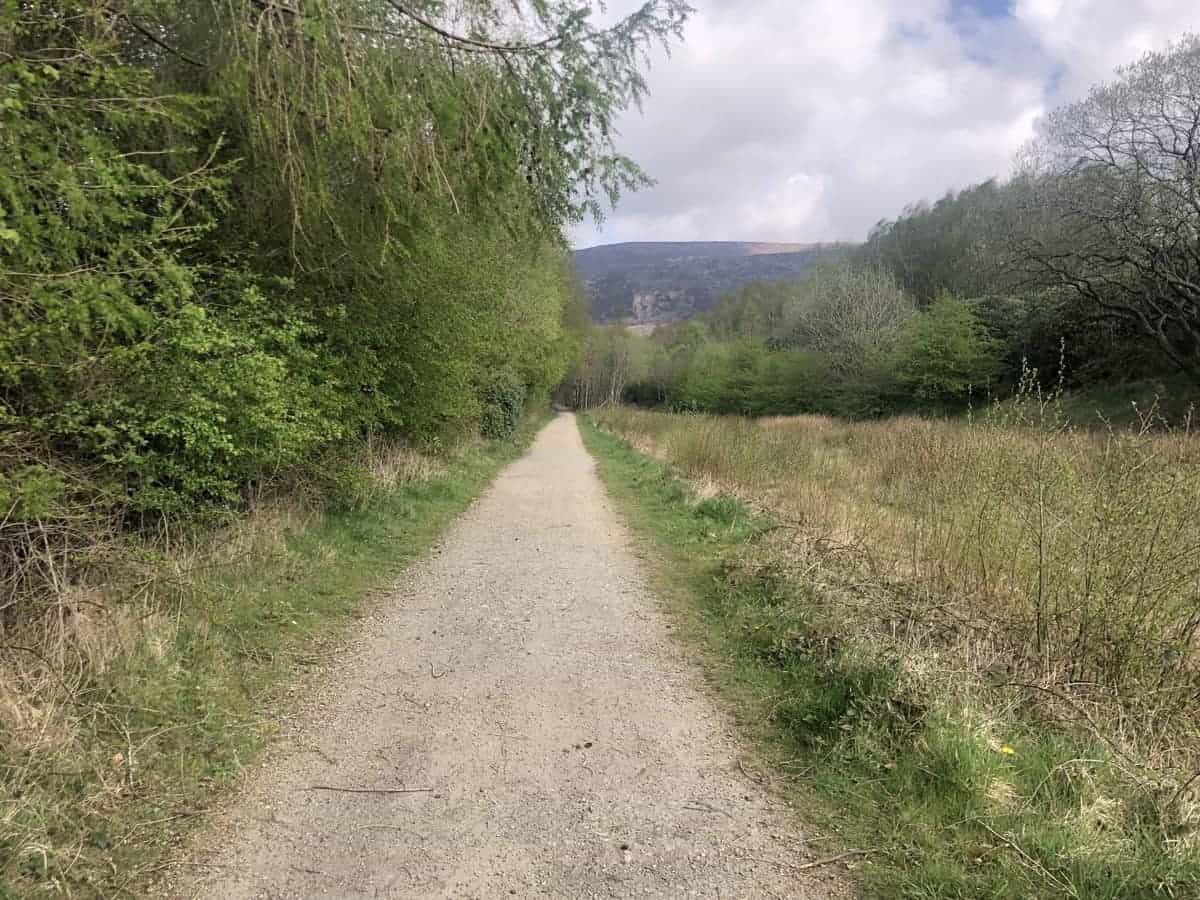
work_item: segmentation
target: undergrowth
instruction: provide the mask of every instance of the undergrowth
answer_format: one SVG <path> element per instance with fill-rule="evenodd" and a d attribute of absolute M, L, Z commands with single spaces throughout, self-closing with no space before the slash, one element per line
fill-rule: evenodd
<path fill-rule="evenodd" d="M 335 637 L 364 610 L 372 592 L 385 588 L 531 439 L 543 418 L 529 418 L 512 441 L 477 444 L 436 457 L 371 448 L 359 465 L 332 469 L 330 477 L 344 482 L 344 502 L 322 512 L 306 510 L 293 500 L 267 505 L 201 547 L 177 548 L 146 563 L 146 581 L 118 584 L 56 631 L 29 629 L 22 644 L 0 637 L 0 898 L 120 896 L 138 894 L 197 817 L 222 797 L 273 734 L 271 709 L 287 703 L 286 686 L 336 652 Z"/>
<path fill-rule="evenodd" d="M 1081 722 L 1061 720 L 1007 686 L 1008 673 L 977 671 L 970 661 L 927 642 L 910 644 L 900 621 L 886 628 L 862 629 L 853 610 L 895 600 L 904 583 L 871 577 L 846 547 L 828 542 L 797 553 L 791 527 L 700 480 L 684 481 L 669 464 L 632 449 L 622 438 L 585 422 L 585 439 L 632 527 L 653 546 L 660 582 L 705 651 L 711 672 L 746 727 L 760 740 L 783 783 L 809 816 L 850 848 L 868 850 L 859 873 L 868 895 L 891 898 L 1180 898 L 1200 895 L 1194 783 L 1132 769 L 1124 750 Z"/>

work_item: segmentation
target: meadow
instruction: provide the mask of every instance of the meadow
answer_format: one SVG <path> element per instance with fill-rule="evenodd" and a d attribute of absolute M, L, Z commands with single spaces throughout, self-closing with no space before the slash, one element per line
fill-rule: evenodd
<path fill-rule="evenodd" d="M 682 585 L 705 625 L 700 629 L 744 715 L 775 749 L 784 771 L 796 772 L 856 841 L 877 846 L 866 881 L 887 887 L 879 896 L 1195 896 L 1200 887 L 1200 728 L 1200 443 L 1185 424 L 1168 428 L 1153 408 L 1142 410 L 1131 427 L 1076 428 L 1058 398 L 1027 390 L 1011 401 L 968 419 L 897 418 L 855 423 L 816 415 L 754 419 L 609 408 L 592 413 L 591 441 L 632 520 L 662 550 L 662 567 Z"/>

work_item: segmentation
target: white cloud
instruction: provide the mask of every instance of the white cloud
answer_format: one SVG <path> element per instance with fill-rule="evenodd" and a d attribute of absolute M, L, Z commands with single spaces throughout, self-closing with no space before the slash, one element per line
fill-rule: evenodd
<path fill-rule="evenodd" d="M 1050 57 L 1064 68 L 1062 98 L 1069 99 L 1082 93 L 1094 82 L 1108 79 L 1117 67 L 1134 61 L 1146 52 L 1163 48 L 1186 32 L 1200 30 L 1200 8 L 1194 0 L 1017 0 L 1013 16 L 1041 45 Z"/>
<path fill-rule="evenodd" d="M 576 245 L 623 240 L 822 240 L 862 238 L 873 223 L 912 202 L 1006 172 L 1044 110 L 1081 95 L 1092 82 L 1109 76 L 1115 67 L 1200 26 L 1200 9 L 1193 0 L 1017 0 L 1009 18 L 954 17 L 948 0 L 694 0 L 700 11 L 689 25 L 686 43 L 669 58 L 658 56 L 648 78 L 652 92 L 643 114 L 622 119 L 620 147 L 658 179 L 658 186 L 627 198 L 599 233 L 589 224 L 575 230 Z M 615 2 L 609 16 L 626 11 Z"/>

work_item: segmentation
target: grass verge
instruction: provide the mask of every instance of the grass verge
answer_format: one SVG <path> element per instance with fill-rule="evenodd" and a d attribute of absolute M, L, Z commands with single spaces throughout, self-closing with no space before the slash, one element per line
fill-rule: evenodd
<path fill-rule="evenodd" d="M 584 421 L 584 438 L 631 528 L 653 546 L 658 578 L 705 652 L 711 674 L 810 818 L 850 846 L 872 849 L 858 872 L 867 895 L 890 898 L 1188 898 L 1200 896 L 1200 874 L 1191 789 L 1130 778 L 1122 759 L 1096 737 L 1029 714 L 1006 693 L 978 683 L 964 669 L 952 691 L 926 670 L 930 658 L 853 630 L 827 593 L 829 560 L 798 561 L 780 549 L 774 522 L 728 495 L 704 496 L 662 462 L 634 451 L 624 440 Z"/>
<path fill-rule="evenodd" d="M 175 586 L 169 604 L 131 604 L 138 614 L 127 622 L 120 648 L 85 668 L 83 680 L 68 687 L 46 679 L 37 687 L 0 683 L 0 898 L 137 896 L 196 819 L 223 796 L 274 733 L 270 710 L 286 702 L 285 687 L 306 669 L 322 662 L 320 650 L 361 615 L 372 592 L 386 588 L 480 493 L 502 466 L 519 456 L 545 421 L 544 415 L 527 420 L 513 441 L 476 445 L 371 496 L 353 509 L 320 515 L 292 528 L 270 521 L 234 562 L 222 554 Z M 0 648 L 10 654 L 39 651 L 9 645 Z M 45 660 L 44 671 L 62 670 L 55 660 Z"/>

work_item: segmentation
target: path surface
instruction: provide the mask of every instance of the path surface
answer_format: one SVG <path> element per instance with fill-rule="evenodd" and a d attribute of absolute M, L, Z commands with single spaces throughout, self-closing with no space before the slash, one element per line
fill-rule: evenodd
<path fill-rule="evenodd" d="M 738 767 L 739 744 L 649 593 L 625 531 L 604 494 L 571 416 L 562 415 L 542 432 L 529 454 L 507 469 L 426 560 L 413 567 L 311 699 L 302 723 L 252 776 L 243 795 L 208 837 L 196 881 L 175 883 L 177 896 L 213 898 L 492 898 L 503 897 L 823 898 L 848 896 L 833 867 L 800 872 L 793 867 L 813 857 L 791 813 Z M 362 790 L 429 789 L 418 793 L 354 793 L 312 789 L 315 785 Z"/>

